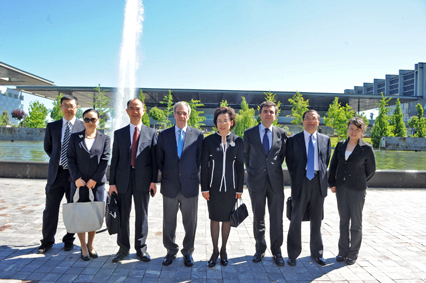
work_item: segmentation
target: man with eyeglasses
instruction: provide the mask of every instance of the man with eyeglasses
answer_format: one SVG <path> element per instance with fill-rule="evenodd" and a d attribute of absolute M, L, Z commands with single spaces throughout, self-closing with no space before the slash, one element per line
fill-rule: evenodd
<path fill-rule="evenodd" d="M 175 243 L 177 215 L 179 208 L 181 212 L 183 224 L 185 231 L 185 236 L 183 242 L 183 247 L 181 251 L 184 257 L 184 265 L 188 267 L 192 266 L 194 262 L 192 256 L 194 250 L 195 236 L 197 221 L 198 200 L 199 188 L 199 170 L 201 162 L 201 155 L 203 139 L 203 133 L 196 129 L 188 126 L 187 123 L 191 113 L 191 109 L 186 102 L 179 102 L 174 105 L 173 114 L 177 124 L 161 132 L 158 137 L 157 154 L 157 160 L 158 166 L 162 173 L 161 182 L 161 193 L 163 196 L 163 244 L 167 250 L 167 254 L 163 260 L 163 265 L 167 266 L 171 264 L 179 250 L 179 246 Z"/>
<path fill-rule="evenodd" d="M 83 122 L 76 119 L 76 115 L 78 108 L 78 102 L 77 98 L 71 95 L 64 95 L 61 99 L 61 110 L 63 115 L 62 119 L 54 122 L 48 123 L 46 129 L 44 143 L 44 149 L 50 158 L 48 170 L 48 175 L 46 189 L 46 201 L 45 208 L 43 212 L 43 221 L 41 246 L 37 249 L 37 253 L 42 254 L 46 253 L 53 245 L 55 241 L 54 237 L 57 229 L 60 204 L 65 193 L 68 203 L 71 199 L 70 192 L 70 176 L 68 166 L 67 152 L 69 140 L 71 133 L 79 132 L 85 129 Z M 63 237 L 64 247 L 65 252 L 73 249 L 74 234 L 68 233 Z"/>
<path fill-rule="evenodd" d="M 326 197 L 328 185 L 327 180 L 327 167 L 330 159 L 331 147 L 330 138 L 317 132 L 320 121 L 320 116 L 317 111 L 312 109 L 307 111 L 303 114 L 303 121 L 304 131 L 288 138 L 287 149 L 286 162 L 291 179 L 291 187 L 292 209 L 291 219 L 287 241 L 288 260 L 287 261 L 290 266 L 295 266 L 297 257 L 300 255 L 302 249 L 301 238 L 301 223 L 306 212 L 308 214 L 310 222 L 310 252 L 311 256 L 318 264 L 323 265 L 327 264 L 323 256 L 323 245 L 321 233 L 321 224 L 324 214 L 323 210 L 324 198 Z"/>

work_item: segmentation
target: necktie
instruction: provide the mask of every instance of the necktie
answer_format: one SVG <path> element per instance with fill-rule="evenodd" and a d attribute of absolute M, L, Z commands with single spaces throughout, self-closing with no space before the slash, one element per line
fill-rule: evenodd
<path fill-rule="evenodd" d="M 182 152 L 184 143 L 183 134 L 183 130 L 179 130 L 178 145 L 177 144 L 178 148 L 178 155 L 180 159 Z"/>
<path fill-rule="evenodd" d="M 269 129 L 267 128 L 265 128 L 265 133 L 263 139 L 263 145 L 266 155 L 270 154 L 269 153 L 269 140 L 268 133 Z"/>
<path fill-rule="evenodd" d="M 134 169 L 135 167 L 135 163 L 137 151 L 138 143 L 139 134 L 138 127 L 135 127 L 135 131 L 134 131 L 132 143 L 131 158 L 131 165 Z"/>
<path fill-rule="evenodd" d="M 309 138 L 308 153 L 307 164 L 307 168 L 306 177 L 310 180 L 312 180 L 314 177 L 314 148 L 312 140 L 312 133 L 311 136 Z"/>
<path fill-rule="evenodd" d="M 62 145 L 61 152 L 61 157 L 60 162 L 61 160 L 61 166 L 65 169 L 69 168 L 68 167 L 68 162 L 67 153 L 70 136 L 71 128 L 70 129 L 70 124 L 71 123 L 67 122 Z"/>

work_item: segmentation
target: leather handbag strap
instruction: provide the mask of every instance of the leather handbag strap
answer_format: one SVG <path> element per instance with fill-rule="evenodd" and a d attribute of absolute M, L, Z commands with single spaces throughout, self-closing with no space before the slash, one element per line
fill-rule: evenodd
<path fill-rule="evenodd" d="M 73 197 L 73 201 L 74 205 L 78 202 L 79 198 L 79 193 L 80 187 L 76 188 L 76 189 L 75 193 Z M 94 204 L 94 195 L 92 189 L 88 189 L 89 191 L 89 198 L 92 204 Z"/>

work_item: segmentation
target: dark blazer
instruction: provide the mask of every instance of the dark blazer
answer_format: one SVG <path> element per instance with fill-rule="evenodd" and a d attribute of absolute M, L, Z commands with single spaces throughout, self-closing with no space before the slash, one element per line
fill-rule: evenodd
<path fill-rule="evenodd" d="M 47 183 L 46 190 L 50 190 L 50 185 L 52 185 L 56 178 L 58 170 L 61 152 L 61 145 L 62 127 L 63 119 L 53 122 L 47 124 L 46 129 L 44 141 L 44 149 L 47 154 L 50 158 L 49 163 Z M 76 119 L 72 131 L 73 133 L 80 132 L 85 129 L 83 121 Z"/>
<path fill-rule="evenodd" d="M 220 188 L 222 182 L 223 166 L 223 149 L 221 145 L 222 136 L 216 133 L 214 133 L 204 139 L 202 151 L 201 172 L 201 186 L 202 192 L 206 192 L 210 190 L 210 188 Z M 227 191 L 232 189 L 239 193 L 243 193 L 244 177 L 244 157 L 243 140 L 231 132 L 226 138 L 227 149 L 226 151 L 225 178 Z M 222 190 L 224 190 L 224 186 L 222 183 Z"/>
<path fill-rule="evenodd" d="M 307 158 L 305 140 L 303 131 L 288 138 L 286 162 L 291 179 L 291 196 L 294 201 L 300 199 L 304 179 L 306 176 L 306 172 Z M 327 196 L 327 167 L 330 159 L 331 151 L 331 145 L 330 138 L 324 134 L 317 133 L 318 157 L 319 177 L 321 193 L 324 198 Z"/>
<path fill-rule="evenodd" d="M 144 191 L 149 191 L 149 187 L 152 182 L 156 184 L 158 177 L 158 170 L 155 155 L 155 150 L 157 143 L 157 135 L 156 130 L 142 124 L 138 144 L 137 154 L 135 164 L 135 173 L 138 181 L 135 185 L 137 190 Z M 119 193 L 125 193 L 128 188 L 130 178 L 131 164 L 131 152 L 130 129 L 130 124 L 124 127 L 115 131 L 114 136 L 113 148 L 110 171 L 110 185 L 116 185 Z"/>
<path fill-rule="evenodd" d="M 107 180 L 106 175 L 110 154 L 110 137 L 98 131 L 97 136 L 90 150 L 87 149 L 85 142 L 85 131 L 72 134 L 70 140 L 68 148 L 68 166 L 70 173 L 70 179 L 74 182 L 80 178 L 87 182 L 91 179 L 95 181 L 99 184 L 105 183 Z"/>
<path fill-rule="evenodd" d="M 247 171 L 247 185 L 250 191 L 257 192 L 263 192 L 265 188 L 266 176 L 268 176 L 273 190 L 275 191 L 279 191 L 284 189 L 283 171 L 282 166 L 286 152 L 287 135 L 284 129 L 274 126 L 272 132 L 272 146 L 267 157 L 260 138 L 259 129 L 259 125 L 248 129 L 244 133 L 244 159 Z"/>
<path fill-rule="evenodd" d="M 365 142 L 361 139 L 359 139 L 358 143 L 349 157 L 345 161 L 345 152 L 349 139 L 337 143 L 330 165 L 328 182 L 330 187 L 337 186 L 344 186 L 349 189 L 356 190 L 367 190 L 367 181 L 372 178 L 376 170 L 375 156 L 374 154 L 372 145 Z"/>
<path fill-rule="evenodd" d="M 201 157 L 203 138 L 203 133 L 199 130 L 188 126 L 185 137 L 181 158 L 178 157 L 175 130 L 175 125 L 169 128 L 164 130 L 158 136 L 157 157 L 158 167 L 162 173 L 161 180 L 161 193 L 165 196 L 171 198 L 175 198 L 179 192 L 180 188 L 182 188 L 182 192 L 186 199 L 187 198 L 198 196 L 199 190 L 199 170 L 201 162 Z"/>

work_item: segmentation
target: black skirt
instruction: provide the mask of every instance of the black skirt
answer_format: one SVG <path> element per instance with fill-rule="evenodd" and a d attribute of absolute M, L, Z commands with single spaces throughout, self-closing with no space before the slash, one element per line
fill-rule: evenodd
<path fill-rule="evenodd" d="M 210 188 L 209 195 L 210 193 L 210 199 L 208 202 L 208 206 L 209 216 L 210 220 L 222 222 L 226 222 L 230 221 L 230 215 L 234 209 L 236 198 L 236 190 L 233 188 L 227 188 L 226 193 L 223 184 L 220 193 L 218 188 Z"/>

